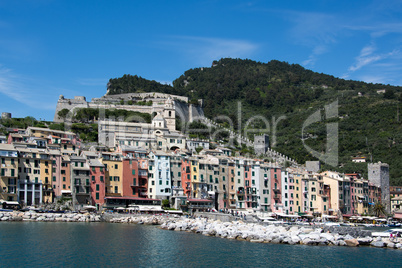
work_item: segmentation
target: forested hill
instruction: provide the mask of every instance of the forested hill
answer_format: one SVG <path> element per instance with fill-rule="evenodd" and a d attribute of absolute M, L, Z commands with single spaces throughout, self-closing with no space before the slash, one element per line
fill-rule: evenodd
<path fill-rule="evenodd" d="M 402 98 L 402 88 L 388 85 L 374 84 L 336 78 L 330 75 L 317 73 L 297 65 L 274 60 L 267 63 L 238 59 L 223 59 L 213 62 L 212 67 L 190 69 L 173 82 L 173 87 L 134 76 L 125 75 L 121 78 L 111 79 L 108 85 L 109 94 L 118 93 L 156 91 L 187 96 L 191 99 L 205 99 L 204 114 L 212 119 L 219 115 L 225 115 L 231 118 L 235 128 L 243 129 L 247 120 L 252 116 L 259 115 L 267 119 L 270 124 L 271 140 L 273 136 L 273 117 L 287 117 L 276 125 L 276 150 L 294 158 L 300 163 L 314 159 L 304 147 L 302 139 L 302 126 L 306 119 L 316 111 L 338 99 L 339 105 L 339 118 L 330 122 L 339 122 L 339 168 L 325 167 L 338 170 L 342 172 L 360 172 L 367 176 L 367 164 L 355 164 L 350 161 L 355 156 L 364 156 L 375 162 L 382 161 L 390 164 L 391 184 L 402 184 L 402 125 L 399 116 L 399 108 Z M 324 152 L 326 139 L 326 120 L 309 126 L 305 131 L 304 142 L 314 150 Z M 238 126 L 237 109 L 239 100 L 241 104 L 242 125 Z M 254 122 L 255 127 L 262 127 L 258 123 Z"/>
<path fill-rule="evenodd" d="M 107 85 L 108 94 L 111 95 L 116 94 L 142 92 L 160 92 L 165 93 L 174 94 L 174 90 L 172 86 L 162 84 L 153 80 L 148 80 L 143 78 L 136 75 L 129 75 L 125 74 L 120 78 L 114 78 L 110 79 Z"/>

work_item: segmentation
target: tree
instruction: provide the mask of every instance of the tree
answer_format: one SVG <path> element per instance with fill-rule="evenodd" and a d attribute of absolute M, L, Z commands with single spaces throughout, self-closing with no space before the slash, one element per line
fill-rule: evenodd
<path fill-rule="evenodd" d="M 385 207 L 381 202 L 377 201 L 374 205 L 373 207 L 373 211 L 376 217 L 378 217 L 382 215 L 386 215 L 386 209 Z"/>
<path fill-rule="evenodd" d="M 58 114 L 59 118 L 64 119 L 65 119 L 65 118 L 69 112 L 70 110 L 65 108 L 61 110 L 58 112 Z"/>
<path fill-rule="evenodd" d="M 170 207 L 170 203 L 168 199 L 164 199 L 163 201 L 162 199 L 162 207 L 165 208 L 169 208 Z"/>
<path fill-rule="evenodd" d="M 383 96 L 385 97 L 383 98 L 390 99 L 394 99 L 395 97 L 395 93 L 393 89 L 387 89 Z"/>

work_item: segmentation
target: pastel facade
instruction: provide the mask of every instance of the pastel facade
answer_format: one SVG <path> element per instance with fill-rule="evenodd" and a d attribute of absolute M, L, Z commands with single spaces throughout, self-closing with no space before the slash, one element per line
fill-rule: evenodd
<path fill-rule="evenodd" d="M 17 190 L 18 184 L 18 154 L 17 150 L 15 150 L 13 146 L 6 144 L 0 144 L 0 157 L 1 161 L 0 165 L 0 199 L 7 201 L 18 201 L 18 194 Z"/>

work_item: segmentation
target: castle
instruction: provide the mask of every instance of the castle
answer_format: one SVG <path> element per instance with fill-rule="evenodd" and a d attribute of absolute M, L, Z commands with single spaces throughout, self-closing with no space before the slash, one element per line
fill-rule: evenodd
<path fill-rule="evenodd" d="M 174 95 L 154 92 L 150 92 L 146 93 L 133 93 L 110 95 L 107 94 L 100 98 L 94 98 L 89 103 L 84 96 L 76 96 L 72 99 L 68 99 L 61 95 L 58 100 L 53 122 L 63 122 L 65 119 L 59 116 L 59 112 L 65 109 L 74 112 L 75 109 L 85 108 L 104 109 L 119 109 L 151 114 L 156 113 L 160 113 L 161 115 L 165 115 L 166 102 L 171 102 L 175 111 L 176 115 L 180 117 L 182 121 L 191 122 L 196 118 L 205 117 L 202 108 L 203 100 L 199 100 L 199 105 L 188 104 L 188 97 Z M 152 104 L 150 105 L 140 105 L 144 103 Z"/>

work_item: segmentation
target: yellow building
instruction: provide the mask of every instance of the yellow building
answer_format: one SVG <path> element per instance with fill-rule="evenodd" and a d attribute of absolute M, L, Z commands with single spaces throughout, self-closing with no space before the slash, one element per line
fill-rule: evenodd
<path fill-rule="evenodd" d="M 43 183 L 42 188 L 43 186 L 43 202 L 46 203 L 52 203 L 54 200 L 54 192 L 52 186 L 53 174 L 52 165 L 52 161 L 47 153 L 41 153 L 40 156 L 39 164 L 40 168 L 40 179 Z"/>
<path fill-rule="evenodd" d="M 191 157 L 190 159 L 191 183 L 193 191 L 192 192 L 193 198 L 202 198 L 203 187 L 202 187 L 206 180 L 204 176 L 201 180 L 200 176 L 199 171 L 199 159 L 195 157 Z"/>
<path fill-rule="evenodd" d="M 102 162 L 105 166 L 106 170 L 105 175 L 105 195 L 108 196 L 122 196 L 123 188 L 123 168 L 122 161 L 119 154 L 109 154 L 110 158 L 108 159 L 103 158 Z"/>
<path fill-rule="evenodd" d="M 303 173 L 298 170 L 293 172 L 295 173 L 293 174 L 294 178 L 294 187 L 293 198 L 296 212 L 304 212 L 304 209 L 302 203 L 302 181 L 304 177 Z"/>
<path fill-rule="evenodd" d="M 391 212 L 400 211 L 402 207 L 402 196 L 398 196 L 391 198 Z"/>
<path fill-rule="evenodd" d="M 7 144 L 0 144 L 0 175 L 0 198 L 4 201 L 18 201 L 17 190 L 18 166 L 18 152 L 14 149 L 13 145 Z"/>

